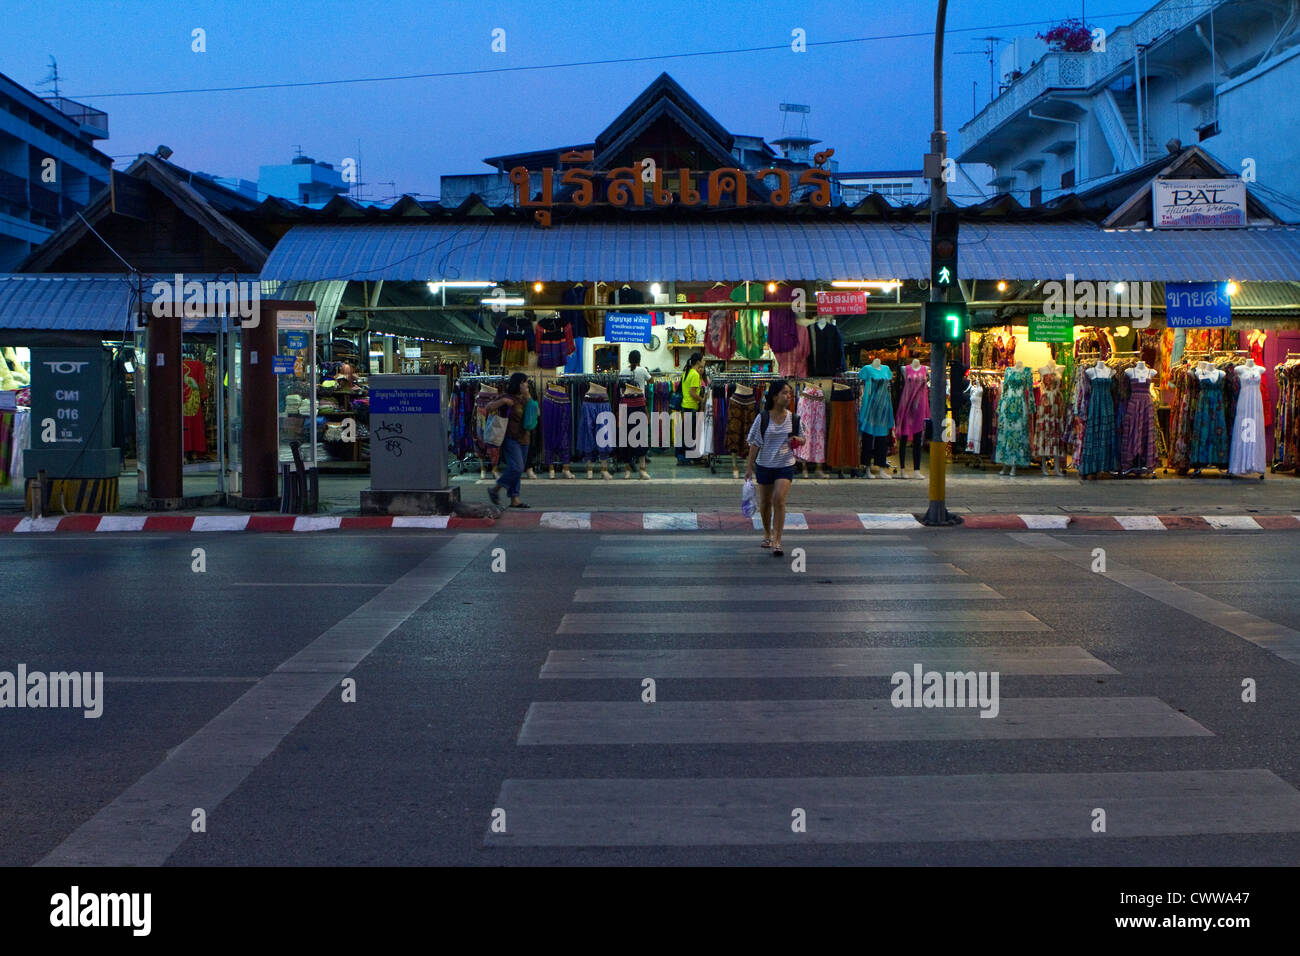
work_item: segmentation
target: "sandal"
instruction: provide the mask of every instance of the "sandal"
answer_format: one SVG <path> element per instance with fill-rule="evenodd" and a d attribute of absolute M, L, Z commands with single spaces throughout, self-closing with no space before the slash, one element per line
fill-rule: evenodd
<path fill-rule="evenodd" d="M 509 505 L 510 508 L 525 509 L 531 507 L 527 504 L 522 502 L 518 503 Z"/>
<path fill-rule="evenodd" d="M 760 546 L 765 549 L 770 549 L 772 546 L 771 539 L 767 538 L 764 538 Z"/>
<path fill-rule="evenodd" d="M 784 553 L 782 548 L 778 545 L 774 545 L 771 553 L 772 553 L 774 557 L 782 557 Z"/>

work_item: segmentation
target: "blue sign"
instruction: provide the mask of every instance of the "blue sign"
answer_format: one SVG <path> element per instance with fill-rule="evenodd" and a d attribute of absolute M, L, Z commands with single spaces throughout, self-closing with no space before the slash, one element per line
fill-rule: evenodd
<path fill-rule="evenodd" d="M 647 313 L 630 313 L 606 312 L 604 336 L 608 342 L 632 343 L 643 344 L 649 342 L 651 335 L 651 316 Z"/>
<path fill-rule="evenodd" d="M 370 395 L 370 411 L 372 415 L 387 414 L 393 415 L 406 414 L 440 414 L 440 391 L 435 388 L 404 388 L 395 389 L 371 390 Z"/>
<path fill-rule="evenodd" d="M 295 358 L 292 356 L 275 355 L 272 361 L 273 373 L 277 375 L 288 374 L 293 374 L 295 367 Z"/>
<path fill-rule="evenodd" d="M 308 337 L 306 332 L 296 331 L 286 332 L 287 347 L 292 350 L 300 350 L 306 348 L 308 343 Z"/>
<path fill-rule="evenodd" d="M 1226 327 L 1231 325 L 1231 297 L 1227 294 L 1226 283 L 1199 282 L 1195 283 L 1167 283 L 1165 288 L 1166 308 L 1166 323 L 1169 328 L 1187 328 Z"/>

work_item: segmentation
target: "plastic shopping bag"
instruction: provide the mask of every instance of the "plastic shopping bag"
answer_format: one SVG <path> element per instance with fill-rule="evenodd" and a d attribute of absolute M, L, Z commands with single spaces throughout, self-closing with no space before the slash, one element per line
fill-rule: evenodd
<path fill-rule="evenodd" d="M 755 485 L 752 479 L 747 479 L 744 484 L 742 491 L 741 509 L 744 516 L 751 519 L 757 510 Z"/>

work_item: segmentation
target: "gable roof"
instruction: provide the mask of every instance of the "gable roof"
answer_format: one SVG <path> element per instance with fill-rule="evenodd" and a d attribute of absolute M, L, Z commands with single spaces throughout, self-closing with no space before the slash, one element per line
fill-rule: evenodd
<path fill-rule="evenodd" d="M 595 138 L 596 168 L 604 168 L 608 161 L 661 117 L 668 117 L 694 138 L 698 140 L 708 153 L 725 165 L 731 165 L 734 137 L 678 83 L 666 73 L 662 73 Z"/>
<path fill-rule="evenodd" d="M 270 251 L 225 213 L 259 208 L 259 203 L 201 176 L 191 177 L 188 171 L 150 155 L 142 154 L 123 173 L 113 172 L 114 178 L 127 177 L 144 182 L 156 189 L 224 246 L 248 263 L 260 269 Z M 88 234 L 92 225 L 114 214 L 112 188 L 101 192 L 76 218 L 65 221 L 42 245 L 33 250 L 17 269 L 23 272 L 40 272 L 47 268 Z"/>
<path fill-rule="evenodd" d="M 1153 181 L 1157 178 L 1187 179 L 1204 178 L 1238 178 L 1236 173 L 1199 146 L 1193 145 L 1143 164 L 1099 186 L 1078 195 L 1086 205 L 1115 206 L 1101 223 L 1102 227 L 1119 227 L 1149 224 L 1151 218 Z M 1279 225 L 1282 221 L 1247 187 L 1247 221 L 1255 224 L 1262 218 Z M 1127 194 L 1136 185 L 1137 191 Z"/>

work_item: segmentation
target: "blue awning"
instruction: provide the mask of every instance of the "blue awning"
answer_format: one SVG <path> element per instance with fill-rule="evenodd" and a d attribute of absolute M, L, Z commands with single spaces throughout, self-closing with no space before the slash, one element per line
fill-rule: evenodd
<path fill-rule="evenodd" d="M 79 331 L 122 334 L 131 330 L 134 292 L 129 276 L 78 274 L 0 274 L 0 329 Z"/>
<path fill-rule="evenodd" d="M 929 231 L 926 222 L 850 221 L 790 221 L 617 222 L 565 222 L 548 229 L 511 221 L 296 225 L 276 244 L 261 274 L 265 280 L 486 280 L 503 282 L 564 281 L 738 281 L 862 279 L 925 279 L 929 271 Z M 1290 281 L 1300 277 L 1300 229 L 1289 227 L 1202 230 L 1102 229 L 1091 223 L 974 222 L 961 224 L 960 276 L 976 280 L 1077 278 L 1113 281 Z"/>

